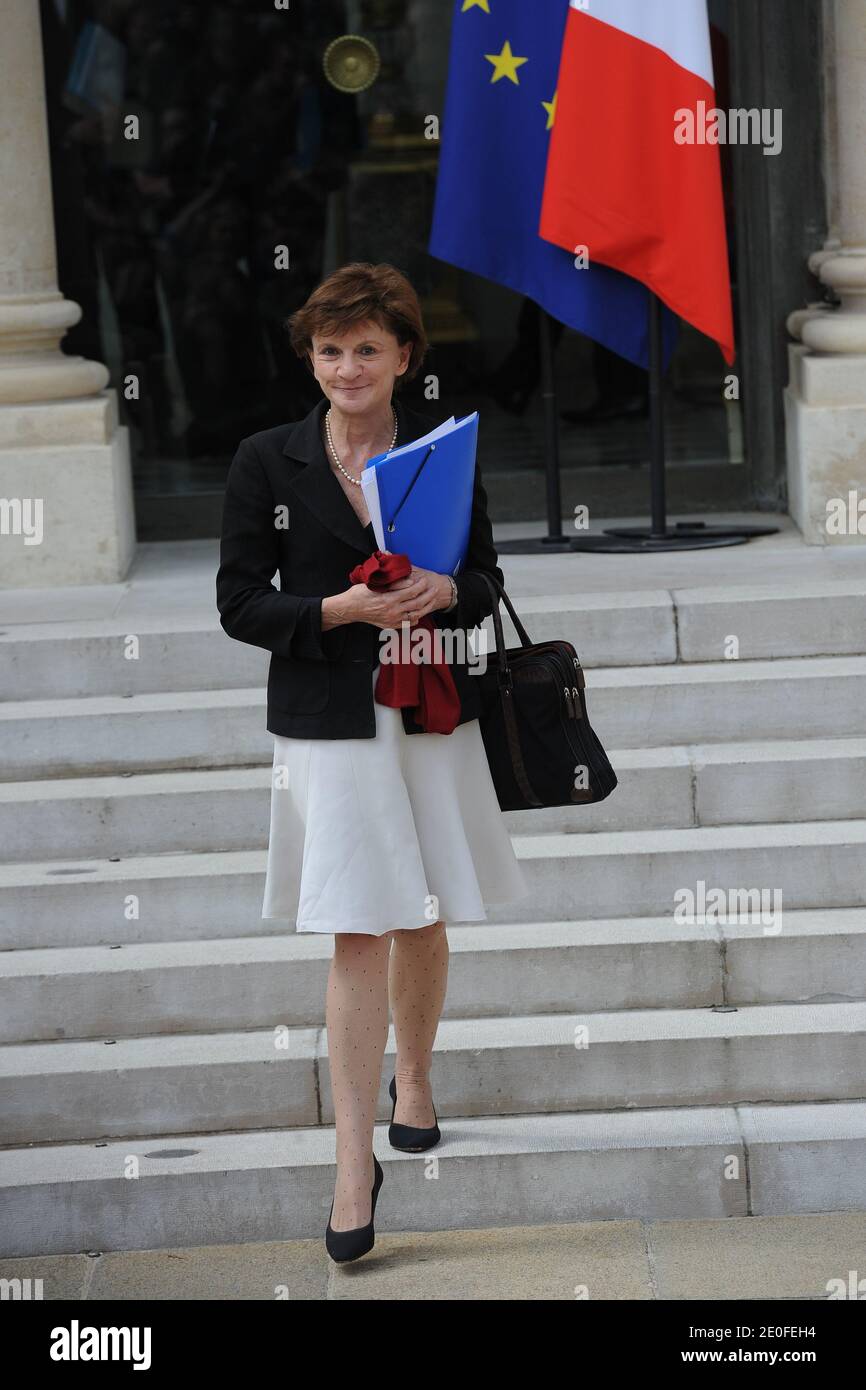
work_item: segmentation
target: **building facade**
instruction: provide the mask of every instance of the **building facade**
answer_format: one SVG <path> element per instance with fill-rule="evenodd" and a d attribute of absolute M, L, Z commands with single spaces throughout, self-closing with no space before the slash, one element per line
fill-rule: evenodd
<path fill-rule="evenodd" d="M 495 520 L 540 518 L 544 512 L 537 310 L 508 291 L 433 260 L 425 251 L 438 159 L 427 118 L 442 112 L 452 7 L 448 0 L 299 0 L 284 7 L 260 0 L 208 5 L 117 0 L 6 0 L 0 61 L 0 579 L 3 587 L 107 583 L 126 576 L 139 540 L 217 535 L 224 477 L 240 438 L 308 411 L 319 390 L 289 349 L 282 322 L 329 269 L 350 259 L 389 260 L 409 274 L 422 297 L 432 350 L 410 401 L 434 418 L 478 408 L 482 419 L 481 459 Z M 774 154 L 751 142 L 722 148 L 738 352 L 733 384 L 716 346 L 684 326 L 666 384 L 670 511 L 786 510 L 812 545 L 863 543 L 866 525 L 866 5 L 857 0 L 711 0 L 718 107 L 781 114 L 781 146 Z M 568 330 L 556 336 L 556 369 L 564 501 L 579 497 L 597 517 L 644 510 L 648 451 L 645 376 Z"/>

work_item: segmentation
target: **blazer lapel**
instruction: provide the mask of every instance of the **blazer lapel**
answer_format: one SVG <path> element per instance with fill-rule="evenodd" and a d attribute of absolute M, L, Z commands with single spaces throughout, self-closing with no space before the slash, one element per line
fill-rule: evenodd
<path fill-rule="evenodd" d="M 377 547 L 372 523 L 366 527 L 361 523 L 331 467 L 321 436 L 322 421 L 329 402 L 324 396 L 304 419 L 298 422 L 290 432 L 283 447 L 283 454 L 305 465 L 288 483 L 301 501 L 327 529 L 367 558 Z M 423 434 L 433 426 L 394 398 L 398 427 L 397 444 L 401 445 Z"/>
<path fill-rule="evenodd" d="M 365 528 L 345 495 L 330 466 L 321 437 L 321 422 L 328 405 L 327 398 L 322 398 L 308 415 L 294 426 L 283 447 L 283 454 L 306 465 L 288 483 L 302 502 L 326 528 L 350 546 L 367 556 L 376 548 L 372 526 Z"/>

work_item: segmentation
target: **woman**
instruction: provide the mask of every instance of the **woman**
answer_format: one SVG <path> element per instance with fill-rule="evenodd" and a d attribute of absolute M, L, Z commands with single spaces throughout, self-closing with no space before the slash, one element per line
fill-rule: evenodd
<path fill-rule="evenodd" d="M 528 889 L 503 822 L 479 730 L 479 684 L 461 655 L 448 662 L 460 703 L 459 719 L 450 734 L 423 731 L 409 707 L 396 708 L 376 700 L 380 641 L 428 615 L 435 627 L 472 630 L 491 612 L 487 585 L 472 569 L 486 570 L 502 582 L 480 474 L 476 467 L 468 554 L 456 578 L 415 567 L 380 591 L 347 577 L 377 550 L 359 476 L 370 458 L 426 434 L 435 423 L 391 398 L 420 368 L 427 346 L 417 294 L 404 276 L 389 264 L 352 263 L 331 274 L 288 321 L 294 351 L 308 364 L 324 396 L 301 422 L 264 430 L 241 441 L 228 475 L 216 596 L 222 626 L 229 636 L 271 650 L 266 726 L 274 736 L 274 770 L 263 918 L 294 920 L 296 930 L 334 933 L 335 942 L 326 995 L 326 1022 L 336 1134 L 337 1180 L 325 1244 L 335 1261 L 357 1258 L 372 1247 L 375 1204 L 383 1174 L 371 1150 L 391 1000 L 396 1044 L 389 1140 L 404 1151 L 421 1152 L 440 1139 L 428 1074 L 445 993 L 449 952 L 444 922 L 486 920 L 485 904 L 521 898 Z"/>

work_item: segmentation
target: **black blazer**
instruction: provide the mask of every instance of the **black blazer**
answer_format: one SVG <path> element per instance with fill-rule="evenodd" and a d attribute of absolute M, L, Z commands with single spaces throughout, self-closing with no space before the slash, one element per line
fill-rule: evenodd
<path fill-rule="evenodd" d="M 223 513 L 219 569 L 216 578 L 216 601 L 222 627 L 230 637 L 271 651 L 267 693 L 267 730 L 280 736 L 314 738 L 376 737 L 372 671 L 379 658 L 381 628 L 359 621 L 321 631 L 321 599 L 349 588 L 349 571 L 377 549 L 372 525 L 364 528 L 331 468 L 321 437 L 321 421 L 328 402 L 324 396 L 303 420 L 258 432 L 241 440 L 228 473 Z M 487 496 L 476 464 L 469 545 L 463 570 L 484 569 L 503 583 L 487 511 Z M 441 609 L 428 615 L 437 627 L 473 629 L 492 611 L 488 588 L 477 574 L 457 574 L 458 605 L 448 613 Z M 460 724 L 480 715 L 479 681 L 462 662 L 452 661 L 451 669 L 461 702 Z M 438 423 L 395 400 L 399 444 L 419 438 Z M 406 733 L 423 732 L 406 707 L 401 712 Z M 279 572 L 279 591 L 270 581 Z"/>

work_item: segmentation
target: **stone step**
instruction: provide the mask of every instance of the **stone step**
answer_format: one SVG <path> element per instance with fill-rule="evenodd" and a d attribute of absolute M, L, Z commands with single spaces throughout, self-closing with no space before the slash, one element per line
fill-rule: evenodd
<path fill-rule="evenodd" d="M 820 1104 L 715 1106 L 448 1119 L 435 1150 L 440 1181 L 428 1181 L 431 1154 L 407 1155 L 389 1147 L 386 1125 L 377 1126 L 373 1144 L 385 1174 L 376 1214 L 376 1232 L 448 1230 L 615 1219 L 724 1218 L 866 1208 L 866 1102 L 830 1102 Z M 0 1255 L 11 1256 L 196 1246 L 311 1238 L 323 1242 L 335 1181 L 333 1128 L 178 1135 L 167 1142 L 162 1134 L 98 1144 L 62 1144 L 0 1151 Z"/>
<path fill-rule="evenodd" d="M 778 931 L 786 910 L 866 907 L 863 867 L 866 852 L 866 819 L 855 820 L 710 827 L 684 829 L 512 836 L 529 891 L 522 901 L 488 906 L 489 922 L 536 922 L 623 917 L 702 915 L 702 894 L 723 893 L 730 917 L 762 911 L 768 930 Z M 59 860 L 0 865 L 0 949 L 103 945 L 283 934 L 287 923 L 261 920 L 266 854 L 260 850 L 207 853 L 176 853 L 101 860 Z"/>
<path fill-rule="evenodd" d="M 782 933 L 771 936 L 759 921 L 681 925 L 669 917 L 449 926 L 450 957 L 445 1018 L 508 1016 L 517 999 L 526 1015 L 660 1008 L 675 1009 L 788 1002 L 811 1003 L 866 999 L 866 909 L 787 912 Z M 278 1027 L 316 1027 L 321 1020 L 333 944 L 330 936 L 294 932 L 280 936 L 7 951 L 0 954 L 0 1042 L 110 1038 Z"/>
<path fill-rule="evenodd" d="M 866 1002 L 843 1003 L 754 1005 L 737 1008 L 584 1012 L 513 1017 L 443 1019 L 439 1027 L 432 1061 L 439 1117 L 697 1105 L 866 1099 Z M 325 1029 L 278 1026 L 269 1029 L 110 1040 L 9 1044 L 0 1047 L 0 1144 L 51 1143 L 163 1134 L 305 1126 L 334 1123 Z M 379 1093 L 378 1119 L 390 1114 L 387 1085 L 393 1070 L 394 1038 L 390 1027 Z"/>
<path fill-rule="evenodd" d="M 589 720 L 606 748 L 635 749 L 733 741 L 748 736 L 749 740 L 858 737 L 866 736 L 866 702 L 862 698 L 866 668 L 866 656 L 764 661 L 739 661 L 598 669 L 590 674 L 586 692 Z M 4 779 L 19 779 L 172 768 L 207 767 L 271 763 L 274 743 L 266 728 L 265 689 L 255 688 L 8 702 L 0 708 L 0 765 Z"/>
<path fill-rule="evenodd" d="M 586 667 L 717 661 L 725 657 L 732 634 L 737 638 L 740 660 L 866 654 L 866 585 L 853 578 L 834 581 L 805 580 L 786 584 L 738 584 L 726 586 L 519 596 L 515 590 L 511 598 L 533 642 L 561 637 L 572 642 Z M 0 699 L 23 700 L 247 687 L 265 684 L 268 652 L 227 638 L 220 627 L 215 608 L 174 616 L 162 614 L 51 623 L 6 624 L 0 636 Z M 503 606 L 502 611 L 506 643 L 517 646 L 517 635 Z M 492 636 L 492 621 L 483 626 Z"/>
<path fill-rule="evenodd" d="M 775 821 L 858 818 L 866 811 L 866 737 L 697 745 L 651 749 L 607 749 L 619 786 L 603 802 L 503 813 L 510 834 L 595 832 L 643 829 L 651 805 L 654 829 Z M 0 837 L 12 861 L 85 854 L 109 857 L 116 854 L 267 848 L 272 769 L 269 765 L 250 768 L 198 769 L 0 783 Z"/>
<path fill-rule="evenodd" d="M 761 823 L 776 820 L 848 820 L 866 811 L 866 737 L 684 746 L 680 748 L 610 749 L 609 755 L 620 782 L 615 791 L 596 806 L 558 806 L 505 812 L 505 823 L 511 834 L 577 834 L 611 830 L 637 830 L 645 826 L 647 806 L 652 806 L 653 829 Z M 11 862 L 77 855 L 103 855 L 267 848 L 271 795 L 271 766 L 182 771 L 0 783 L 0 838 Z"/>

